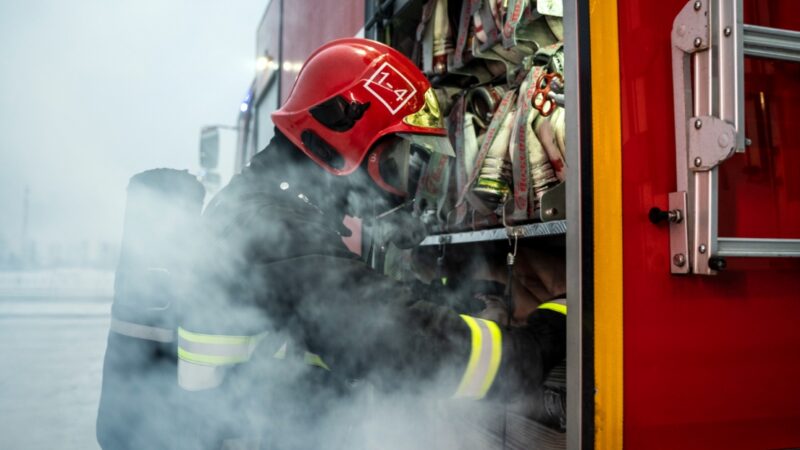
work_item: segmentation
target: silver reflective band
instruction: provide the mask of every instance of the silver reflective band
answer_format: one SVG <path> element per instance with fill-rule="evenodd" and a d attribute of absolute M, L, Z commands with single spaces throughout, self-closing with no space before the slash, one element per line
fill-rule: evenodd
<path fill-rule="evenodd" d="M 178 327 L 178 353 L 179 359 L 195 363 L 213 366 L 229 365 L 247 361 L 260 340 L 266 336 L 266 332 L 251 336 L 215 335 L 195 333 Z"/>
<path fill-rule="evenodd" d="M 462 319 L 466 322 L 471 332 L 472 347 L 467 367 L 460 383 L 454 395 L 455 398 L 481 399 L 485 396 L 492 384 L 497 374 L 502 356 L 502 334 L 497 324 L 491 321 L 461 314 Z"/>
<path fill-rule="evenodd" d="M 173 342 L 174 338 L 174 333 L 172 329 L 161 328 L 143 325 L 120 320 L 112 317 L 110 326 L 110 330 L 118 334 L 134 338 L 165 343 Z"/>
<path fill-rule="evenodd" d="M 229 366 L 214 366 L 187 361 L 179 358 L 177 371 L 178 373 L 178 383 L 181 388 L 188 391 L 197 391 L 210 389 L 218 387 L 222 382 Z"/>
<path fill-rule="evenodd" d="M 215 335 L 196 333 L 178 327 L 178 383 L 183 390 L 194 391 L 210 389 L 217 387 L 221 384 L 228 369 L 231 365 L 247 361 L 258 343 L 267 333 L 250 336 Z"/>

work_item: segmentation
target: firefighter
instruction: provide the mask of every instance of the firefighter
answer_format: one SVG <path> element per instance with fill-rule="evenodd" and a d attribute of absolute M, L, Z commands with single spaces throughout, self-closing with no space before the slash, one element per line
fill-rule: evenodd
<path fill-rule="evenodd" d="M 313 53 L 302 68 L 286 103 L 272 115 L 276 136 L 210 203 L 203 215 L 205 240 L 197 257 L 196 280 L 182 308 L 178 339 L 178 380 L 185 393 L 179 428 L 186 448 L 333 448 L 332 436 L 345 428 L 336 419 L 337 403 L 358 380 L 367 380 L 383 392 L 410 390 L 466 399 L 500 398 L 539 387 L 549 371 L 565 358 L 565 305 L 556 302 L 546 303 L 528 316 L 526 327 L 505 328 L 490 320 L 462 315 L 417 295 L 412 288 L 376 273 L 341 241 L 352 232 L 342 224 L 345 215 L 374 219 L 383 234 L 405 242 L 419 233 L 409 213 L 422 166 L 432 153 L 452 153 L 437 100 L 426 77 L 403 55 L 384 44 L 351 37 L 330 42 Z"/>

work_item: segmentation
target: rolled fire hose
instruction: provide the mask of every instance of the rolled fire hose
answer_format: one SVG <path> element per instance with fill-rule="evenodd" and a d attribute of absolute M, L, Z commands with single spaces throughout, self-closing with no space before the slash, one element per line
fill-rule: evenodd
<path fill-rule="evenodd" d="M 486 136 L 476 159 L 475 168 L 472 173 L 471 179 L 474 184 L 472 191 L 480 200 L 482 204 L 472 201 L 470 202 L 476 209 L 485 214 L 485 209 L 492 210 L 498 206 L 504 196 L 508 194 L 512 179 L 512 170 L 508 154 L 508 149 L 513 123 L 516 95 L 516 91 L 509 91 L 504 97 L 497 110 L 487 131 Z"/>
<path fill-rule="evenodd" d="M 541 143 L 544 148 L 547 155 L 559 181 L 564 181 L 566 178 L 566 162 L 564 156 L 559 148 L 556 137 L 556 133 L 550 120 L 542 116 L 538 116 L 533 124 L 534 130 Z"/>
<path fill-rule="evenodd" d="M 521 86 L 517 116 L 515 120 L 510 149 L 511 158 L 513 163 L 514 183 L 514 209 L 512 215 L 512 220 L 523 220 L 533 217 L 542 193 L 557 181 L 549 160 L 531 125 L 540 112 L 531 106 L 531 99 L 535 90 L 534 83 L 543 71 L 543 67 L 536 67 L 529 72 Z"/>
<path fill-rule="evenodd" d="M 430 74 L 443 74 L 447 72 L 448 55 L 453 52 L 452 39 L 452 32 L 447 14 L 448 0 L 430 0 L 423 6 L 422 17 L 416 31 L 417 49 L 421 49 L 421 64 L 424 72 Z M 419 61 L 415 54 L 414 60 Z"/>

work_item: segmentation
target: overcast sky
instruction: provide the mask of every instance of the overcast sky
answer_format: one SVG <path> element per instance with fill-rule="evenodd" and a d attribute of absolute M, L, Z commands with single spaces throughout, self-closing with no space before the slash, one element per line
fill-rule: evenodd
<path fill-rule="evenodd" d="M 21 237 L 23 194 L 26 185 L 30 190 L 30 236 L 40 241 L 119 240 L 127 180 L 133 174 L 154 167 L 168 167 L 196 171 L 199 129 L 206 124 L 233 124 L 254 72 L 256 26 L 269 0 L 205 1 L 199 0 L 0 0 L 0 239 L 15 242 Z"/>

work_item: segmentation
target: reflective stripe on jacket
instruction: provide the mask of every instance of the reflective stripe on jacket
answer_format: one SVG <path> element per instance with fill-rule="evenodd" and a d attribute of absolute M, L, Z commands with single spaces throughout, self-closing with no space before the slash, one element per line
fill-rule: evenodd
<path fill-rule="evenodd" d="M 172 329 L 143 325 L 111 317 L 110 330 L 115 333 L 129 337 L 146 340 L 164 343 L 169 343 L 174 341 L 174 332 Z"/>
<path fill-rule="evenodd" d="M 219 386 L 223 380 L 227 367 L 248 361 L 259 342 L 268 335 L 267 331 L 253 336 L 227 335 L 216 335 L 191 332 L 179 326 L 178 331 L 178 383 L 184 390 L 194 391 L 211 389 Z M 329 366 L 325 363 L 319 355 L 305 351 L 303 361 L 308 365 L 319 367 L 326 370 L 330 370 Z M 272 357 L 280 360 L 285 359 L 287 351 L 287 342 L 284 342 Z"/>
<path fill-rule="evenodd" d="M 456 398 L 480 399 L 484 398 L 495 380 L 502 358 L 502 346 L 503 335 L 498 324 L 490 320 L 461 315 L 461 317 L 470 329 L 471 339 L 471 350 L 466 369 L 454 396 Z M 557 299 L 542 304 L 536 309 L 553 311 L 565 315 L 567 314 L 566 299 Z"/>
<path fill-rule="evenodd" d="M 480 399 L 485 396 L 492 384 L 497 374 L 502 357 L 502 334 L 498 325 L 494 321 L 464 315 L 460 315 L 470 329 L 471 335 L 471 350 L 466 369 L 454 396 L 460 398 Z"/>
<path fill-rule="evenodd" d="M 566 316 L 567 314 L 567 308 L 566 299 L 555 299 L 557 300 L 552 300 L 541 304 L 537 309 L 549 310 L 560 313 Z"/>

